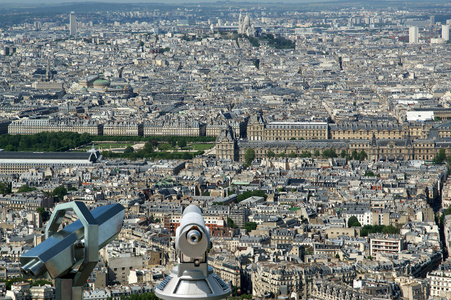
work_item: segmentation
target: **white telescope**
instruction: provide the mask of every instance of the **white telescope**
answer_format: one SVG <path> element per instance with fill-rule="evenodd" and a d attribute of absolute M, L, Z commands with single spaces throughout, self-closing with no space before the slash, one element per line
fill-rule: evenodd
<path fill-rule="evenodd" d="M 205 225 L 200 208 L 191 204 L 184 210 L 182 219 L 179 226 L 176 231 L 176 239 L 175 246 L 178 259 L 178 264 L 172 271 L 170 275 L 165 278 L 155 290 L 157 297 L 167 300 L 190 299 L 203 299 L 216 300 L 223 299 L 231 293 L 230 287 L 217 275 L 213 271 L 212 267 L 208 267 L 207 254 L 211 246 L 209 230 Z"/>

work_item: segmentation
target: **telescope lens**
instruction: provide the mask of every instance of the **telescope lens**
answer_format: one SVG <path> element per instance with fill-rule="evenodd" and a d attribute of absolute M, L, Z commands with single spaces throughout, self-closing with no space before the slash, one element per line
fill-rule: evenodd
<path fill-rule="evenodd" d="M 193 229 L 189 231 L 188 230 L 187 236 L 187 240 L 191 245 L 195 245 L 199 243 L 202 237 L 202 235 L 198 230 L 194 229 Z"/>

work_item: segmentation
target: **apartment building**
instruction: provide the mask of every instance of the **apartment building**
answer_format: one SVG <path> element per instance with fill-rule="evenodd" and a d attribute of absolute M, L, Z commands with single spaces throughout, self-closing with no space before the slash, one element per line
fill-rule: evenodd
<path fill-rule="evenodd" d="M 399 235 L 374 235 L 370 237 L 370 256 L 375 257 L 377 253 L 390 253 L 394 254 L 396 253 L 400 253 L 404 246 L 404 242 Z"/>
<path fill-rule="evenodd" d="M 440 297 L 448 299 L 451 299 L 451 271 L 449 268 L 445 268 L 441 267 L 440 269 L 429 273 L 427 277 L 430 281 L 430 297 Z"/>

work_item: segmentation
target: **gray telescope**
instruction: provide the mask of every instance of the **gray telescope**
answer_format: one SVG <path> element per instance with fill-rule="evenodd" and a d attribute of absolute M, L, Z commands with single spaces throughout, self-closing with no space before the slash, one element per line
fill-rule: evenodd
<path fill-rule="evenodd" d="M 83 296 L 83 287 L 99 259 L 98 251 L 117 237 L 121 230 L 125 211 L 122 205 L 116 204 L 98 207 L 91 211 L 88 210 L 84 203 L 76 201 L 57 205 L 50 218 L 45 230 L 45 240 L 19 257 L 23 273 L 35 277 L 41 276 L 47 272 L 55 280 L 57 300 L 81 300 Z M 73 211 L 79 219 L 58 231 L 67 211 Z"/>
<path fill-rule="evenodd" d="M 175 246 L 178 259 L 178 264 L 166 278 L 159 284 L 155 290 L 155 294 L 160 298 L 166 300 L 191 299 L 200 299 L 217 300 L 226 298 L 231 292 L 230 287 L 217 275 L 213 271 L 212 267 L 208 266 L 207 254 L 211 244 L 208 227 L 206 227 L 200 208 L 191 204 L 184 210 L 180 225 L 176 231 L 176 239 Z"/>

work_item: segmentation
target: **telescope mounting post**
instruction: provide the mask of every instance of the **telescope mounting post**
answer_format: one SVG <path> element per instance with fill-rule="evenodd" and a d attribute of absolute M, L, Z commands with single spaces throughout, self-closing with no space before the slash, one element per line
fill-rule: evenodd
<path fill-rule="evenodd" d="M 92 271 L 98 262 L 98 256 L 99 227 L 97 222 L 85 205 L 84 203 L 76 201 L 60 204 L 56 207 L 45 229 L 45 238 L 47 239 L 52 235 L 56 234 L 67 212 L 72 210 L 76 214 L 83 225 L 84 231 L 84 243 L 81 242 L 74 245 L 74 253 L 78 250 L 82 250 L 85 258 L 77 270 L 73 270 L 64 276 L 55 278 L 56 300 L 83 300 L 83 287 Z"/>

